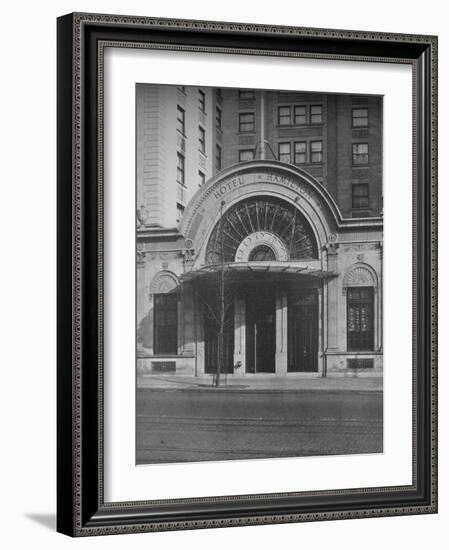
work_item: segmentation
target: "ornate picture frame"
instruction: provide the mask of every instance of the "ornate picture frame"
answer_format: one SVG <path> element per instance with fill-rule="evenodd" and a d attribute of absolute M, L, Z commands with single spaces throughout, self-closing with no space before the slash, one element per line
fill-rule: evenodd
<path fill-rule="evenodd" d="M 57 531 L 72 536 L 81 536 L 356 518 L 431 513 L 437 513 L 437 37 L 338 30 L 78 13 L 58 18 L 58 205 L 58 460 Z M 211 495 L 195 498 L 155 499 L 150 492 L 146 500 L 109 502 L 104 499 L 104 426 L 107 421 L 104 409 L 104 342 L 103 338 L 104 286 L 104 208 L 103 135 L 104 51 L 108 47 L 246 55 L 403 64 L 411 66 L 413 73 L 413 182 L 413 274 L 412 425 L 412 483 L 408 485 L 220 496 Z"/>

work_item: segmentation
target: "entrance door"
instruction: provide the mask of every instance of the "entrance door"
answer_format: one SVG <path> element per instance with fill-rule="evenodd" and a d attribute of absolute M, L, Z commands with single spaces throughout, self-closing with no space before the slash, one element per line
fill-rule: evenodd
<path fill-rule="evenodd" d="M 263 289 L 259 287 L 258 292 L 248 292 L 246 302 L 246 371 L 250 373 L 275 373 L 275 298 L 273 288 Z"/>
<path fill-rule="evenodd" d="M 288 312 L 288 372 L 317 372 L 318 368 L 317 354 L 318 350 L 318 305 L 316 292 L 313 290 L 307 293 L 291 296 L 289 297 Z"/>

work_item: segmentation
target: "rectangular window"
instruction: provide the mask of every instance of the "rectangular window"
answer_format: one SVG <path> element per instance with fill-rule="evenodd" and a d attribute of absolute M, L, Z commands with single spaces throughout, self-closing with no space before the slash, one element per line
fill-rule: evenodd
<path fill-rule="evenodd" d="M 154 351 L 155 355 L 177 355 L 177 321 L 178 317 L 177 306 L 178 301 L 176 293 L 167 293 L 165 294 L 154 294 Z"/>
<path fill-rule="evenodd" d="M 205 131 L 200 125 L 199 128 L 199 149 L 204 155 L 206 151 Z"/>
<path fill-rule="evenodd" d="M 279 107 L 278 108 L 278 125 L 290 125 L 291 123 L 291 110 L 290 106 L 281 106 Z"/>
<path fill-rule="evenodd" d="M 199 90 L 199 108 L 204 114 L 206 111 L 206 98 L 205 93 L 201 90 Z"/>
<path fill-rule="evenodd" d="M 239 90 L 239 99 L 248 99 L 252 100 L 255 99 L 255 94 L 254 90 Z"/>
<path fill-rule="evenodd" d="M 295 107 L 294 105 L 294 124 L 297 125 L 306 124 L 306 107 L 304 106 L 300 106 L 296 105 Z"/>
<path fill-rule="evenodd" d="M 216 107 L 216 127 L 218 130 L 222 130 L 222 112 L 220 108 L 218 107 Z"/>
<path fill-rule="evenodd" d="M 250 161 L 254 159 L 254 150 L 252 149 L 248 149 L 246 150 L 240 150 L 239 153 L 239 162 L 243 162 Z"/>
<path fill-rule="evenodd" d="M 369 184 L 353 184 L 352 189 L 352 209 L 369 208 Z"/>
<path fill-rule="evenodd" d="M 322 163 L 323 158 L 322 141 L 312 141 L 310 144 L 310 159 L 311 163 Z"/>
<path fill-rule="evenodd" d="M 354 143 L 352 147 L 352 153 L 353 165 L 365 165 L 369 163 L 368 144 L 366 143 Z"/>
<path fill-rule="evenodd" d="M 347 347 L 348 351 L 372 351 L 374 348 L 374 310 L 373 287 L 353 287 L 347 289 Z"/>
<path fill-rule="evenodd" d="M 279 143 L 278 146 L 278 160 L 285 163 L 291 163 L 291 144 L 289 143 Z"/>
<path fill-rule="evenodd" d="M 182 154 L 178 152 L 177 155 L 177 181 L 183 185 L 185 184 L 185 158 Z"/>
<path fill-rule="evenodd" d="M 216 91 L 216 96 L 217 100 L 221 102 L 223 98 L 222 90 L 221 88 L 217 88 Z"/>
<path fill-rule="evenodd" d="M 239 113 L 239 133 L 253 133 L 255 130 L 255 114 L 253 113 Z"/>
<path fill-rule="evenodd" d="M 186 187 L 183 185 L 179 183 L 178 182 L 177 191 L 177 199 L 178 203 L 183 204 L 185 204 L 186 200 Z"/>
<path fill-rule="evenodd" d="M 177 130 L 183 135 L 185 135 L 185 111 L 178 104 L 177 109 Z"/>
<path fill-rule="evenodd" d="M 354 128 L 357 127 L 367 127 L 368 125 L 368 108 L 353 108 L 352 111 L 352 125 Z"/>
<path fill-rule="evenodd" d="M 306 142 L 295 142 L 294 147 L 294 164 L 298 165 L 301 164 L 305 164 L 306 162 Z"/>
<path fill-rule="evenodd" d="M 202 187 L 205 183 L 205 174 L 201 171 L 198 172 L 199 178 L 199 187 Z"/>
<path fill-rule="evenodd" d="M 221 170 L 222 166 L 222 150 L 220 145 L 216 144 L 216 170 L 219 171 Z"/>
<path fill-rule="evenodd" d="M 320 105 L 312 105 L 310 108 L 310 123 L 313 124 L 319 124 L 323 122 L 322 111 L 322 106 Z"/>

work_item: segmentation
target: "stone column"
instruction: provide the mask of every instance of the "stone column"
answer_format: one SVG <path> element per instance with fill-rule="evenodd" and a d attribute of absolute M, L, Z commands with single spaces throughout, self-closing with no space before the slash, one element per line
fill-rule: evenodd
<path fill-rule="evenodd" d="M 183 336 L 182 355 L 193 355 L 195 347 L 195 337 L 194 314 L 194 304 L 193 291 L 190 284 L 186 283 L 182 283 L 182 334 Z"/>
<path fill-rule="evenodd" d="M 323 372 L 323 288 L 322 286 L 316 289 L 317 294 L 318 322 L 318 351 L 317 349 L 318 355 L 318 371 L 321 375 Z"/>
<path fill-rule="evenodd" d="M 337 350 L 339 347 L 339 303 L 338 278 L 335 277 L 328 280 L 327 289 L 327 308 L 328 312 L 327 319 L 327 346 L 329 350 Z M 327 257 L 328 271 L 337 273 L 338 253 L 338 244 L 329 244 L 327 250 Z"/>
<path fill-rule="evenodd" d="M 196 371 L 195 373 L 197 376 L 204 375 L 205 369 L 205 352 L 204 329 L 204 324 L 202 310 L 200 300 L 196 292 L 195 299 L 195 323 L 196 345 Z"/>
<path fill-rule="evenodd" d="M 287 343 L 288 333 L 288 311 L 287 307 L 288 299 L 287 294 L 279 288 L 276 293 L 276 327 L 275 325 L 276 336 L 275 371 L 277 375 L 287 375 L 288 357 L 288 347 Z"/>
<path fill-rule="evenodd" d="M 241 375 L 245 374 L 246 370 L 246 324 L 245 319 L 246 315 L 245 300 L 240 296 L 236 294 L 234 301 L 234 374 Z"/>

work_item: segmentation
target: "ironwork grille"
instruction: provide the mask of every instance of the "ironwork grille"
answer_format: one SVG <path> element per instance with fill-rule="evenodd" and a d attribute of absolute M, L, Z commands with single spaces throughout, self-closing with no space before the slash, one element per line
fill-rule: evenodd
<path fill-rule="evenodd" d="M 347 347 L 349 351 L 373 350 L 374 339 L 373 320 L 373 287 L 355 287 L 347 289 Z"/>
<path fill-rule="evenodd" d="M 310 259 L 318 257 L 316 242 L 310 226 L 301 213 L 291 204 L 273 197 L 253 197 L 238 203 L 224 213 L 222 219 L 218 221 L 211 235 L 206 252 L 206 263 L 211 264 L 218 264 L 222 262 L 233 262 L 239 245 L 248 235 L 260 231 L 265 231 L 273 233 L 284 243 L 291 259 Z M 223 259 L 221 251 L 223 247 Z"/>
<path fill-rule="evenodd" d="M 177 307 L 178 299 L 176 293 L 168 293 L 164 294 L 154 294 L 154 353 L 157 355 L 177 354 Z"/>

